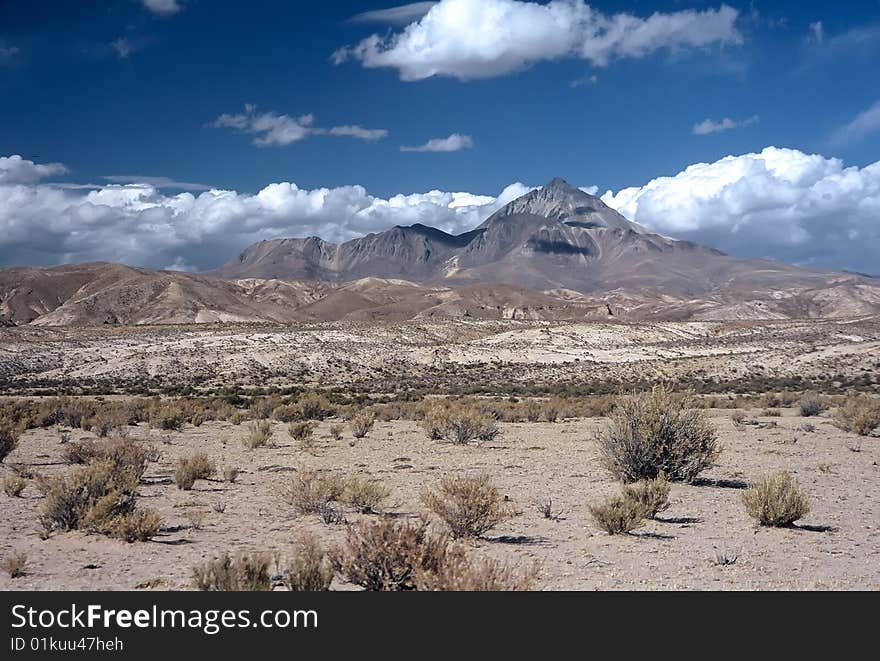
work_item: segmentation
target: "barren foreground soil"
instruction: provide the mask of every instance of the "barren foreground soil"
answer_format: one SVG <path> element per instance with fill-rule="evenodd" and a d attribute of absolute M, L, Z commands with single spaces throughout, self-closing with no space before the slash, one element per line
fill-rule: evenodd
<path fill-rule="evenodd" d="M 278 495 L 294 471 L 309 467 L 379 478 L 393 490 L 387 511 L 402 517 L 418 517 L 420 493 L 445 475 L 487 472 L 521 513 L 476 542 L 473 554 L 495 556 L 513 564 L 541 563 L 539 589 L 879 589 L 880 581 L 880 438 L 861 438 L 836 429 L 827 417 L 803 419 L 787 408 L 781 417 L 764 417 L 759 409 L 745 412 L 756 423 L 735 428 L 729 409 L 708 411 L 725 447 L 718 464 L 697 485 L 673 484 L 670 509 L 631 534 L 610 536 L 596 527 L 586 508 L 619 488 L 598 462 L 593 436 L 603 419 L 576 419 L 550 423 L 504 423 L 502 438 L 480 445 L 460 446 L 429 440 L 414 421 L 378 422 L 368 436 L 352 444 L 350 434 L 338 441 L 330 437 L 328 420 L 317 427 L 318 448 L 306 453 L 287 434 L 286 426 L 275 422 L 274 445 L 250 451 L 242 446 L 247 426 L 215 421 L 174 433 L 154 430 L 142 424 L 128 433 L 158 449 L 159 461 L 151 463 L 139 491 L 141 504 L 161 512 L 165 529 L 153 541 L 131 544 L 98 535 L 68 532 L 41 539 L 38 517 L 42 499 L 31 481 L 20 499 L 0 494 L 0 558 L 23 551 L 28 557 L 28 573 L 16 579 L 0 575 L 0 589 L 188 589 L 192 565 L 226 550 L 271 551 L 288 556 L 295 532 L 308 528 L 329 546 L 343 541 L 345 526 L 324 524 L 315 516 L 295 517 Z M 780 468 L 792 472 L 811 497 L 812 511 L 792 529 L 758 528 L 745 512 L 740 499 L 745 482 Z M 26 464 L 51 476 L 70 469 L 63 461 L 58 427 L 26 431 L 6 463 Z M 177 458 L 197 450 L 206 450 L 219 466 L 237 466 L 243 471 L 236 484 L 198 480 L 193 491 L 179 491 L 169 479 Z M 551 498 L 560 520 L 543 519 L 536 504 Z M 75 429 L 70 440 L 93 435 Z M 350 522 L 371 515 L 346 514 Z M 808 421 L 816 426 L 814 431 L 799 430 Z M 351 588 L 335 579 L 333 588 Z M 731 564 L 718 564 L 723 555 Z"/>

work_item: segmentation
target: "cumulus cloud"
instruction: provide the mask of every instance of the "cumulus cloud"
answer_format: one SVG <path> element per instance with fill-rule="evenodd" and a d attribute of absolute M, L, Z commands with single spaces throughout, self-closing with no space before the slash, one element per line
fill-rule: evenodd
<path fill-rule="evenodd" d="M 384 36 L 373 34 L 355 45 L 339 49 L 332 56 L 336 65 L 353 58 L 369 68 L 387 67 L 397 69 L 402 80 L 415 81 L 437 75 L 450 76 L 463 80 L 504 75 L 527 67 L 538 62 L 570 57 L 585 59 L 597 66 L 607 66 L 613 59 L 642 57 L 663 49 L 673 51 L 722 44 L 741 44 L 743 39 L 736 26 L 738 11 L 726 5 L 701 11 L 687 10 L 668 13 L 656 12 L 645 19 L 625 13 L 609 15 L 593 8 L 582 0 L 553 0 L 546 4 L 516 0 L 441 0 L 421 18 L 399 32 Z"/>
<path fill-rule="evenodd" d="M 143 5 L 150 11 L 156 14 L 163 15 L 170 15 L 178 13 L 181 8 L 178 0 L 142 0 Z"/>
<path fill-rule="evenodd" d="M 532 189 L 518 182 L 494 196 L 436 190 L 378 198 L 358 186 L 305 190 L 290 182 L 272 183 L 253 195 L 225 190 L 166 193 L 146 182 L 78 188 L 43 183 L 39 180 L 61 171 L 59 164 L 38 165 L 17 157 L 0 158 L 0 264 L 52 264 L 106 259 L 156 268 L 204 270 L 216 267 L 253 242 L 265 239 L 316 235 L 336 243 L 398 225 L 424 223 L 455 234 L 472 229 L 503 205 Z M 769 147 L 761 151 L 693 165 L 673 176 L 656 178 L 643 186 L 607 192 L 601 198 L 626 216 L 659 233 L 712 246 L 741 257 L 766 257 L 817 267 L 879 273 L 880 254 L 880 161 L 864 167 L 847 167 L 841 160 L 795 150 Z M 584 187 L 585 191 L 595 195 L 596 187 Z"/>
<path fill-rule="evenodd" d="M 832 141 L 836 144 L 841 145 L 860 141 L 872 134 L 880 131 L 880 101 L 877 101 L 868 109 L 860 113 L 849 123 L 835 131 L 832 137 Z"/>
<path fill-rule="evenodd" d="M 405 25 L 424 16 L 438 2 L 418 2 L 379 10 L 374 10 L 361 13 L 351 18 L 349 22 L 362 23 L 380 23 L 394 25 Z"/>
<path fill-rule="evenodd" d="M 809 25 L 811 39 L 816 43 L 820 44 L 824 43 L 825 37 L 824 25 L 822 21 L 816 21 Z"/>
<path fill-rule="evenodd" d="M 311 135 L 329 134 L 336 136 L 347 136 L 369 141 L 374 141 L 387 137 L 388 131 L 384 129 L 367 129 L 357 125 L 338 126 L 327 129 L 314 126 L 314 115 L 307 114 L 294 118 L 288 115 L 271 112 L 258 113 L 255 105 L 246 103 L 244 112 L 236 114 L 222 114 L 210 125 L 216 128 L 230 128 L 246 133 L 255 135 L 254 144 L 258 146 L 285 146 L 302 140 Z"/>
<path fill-rule="evenodd" d="M 472 136 L 454 133 L 445 138 L 438 138 L 432 139 L 422 145 L 416 146 L 400 146 L 401 152 L 453 152 L 465 149 L 469 149 L 473 147 Z"/>
<path fill-rule="evenodd" d="M 24 184 L 33 183 L 53 175 L 66 173 L 67 169 L 64 165 L 59 163 L 37 164 L 18 155 L 13 155 L 6 157 L 0 156 L 0 184 Z"/>
<path fill-rule="evenodd" d="M 369 194 L 361 185 L 305 190 L 290 182 L 272 183 L 253 195 L 226 190 L 164 194 L 141 177 L 139 183 L 111 184 L 89 188 L 64 187 L 36 182 L 33 176 L 4 179 L 0 185 L 0 264 L 51 264 L 100 260 L 119 261 L 134 265 L 181 270 L 204 270 L 216 267 L 253 242 L 270 238 L 316 236 L 339 242 L 399 225 L 421 223 L 457 233 L 472 229 L 495 210 L 531 189 L 521 184 L 512 184 L 497 195 L 478 195 L 467 192 L 432 191 L 381 198 Z M 1 159 L 0 172 L 6 172 L 9 159 Z"/>
<path fill-rule="evenodd" d="M 103 177 L 104 180 L 117 184 L 142 184 L 159 189 L 171 189 L 193 191 L 204 191 L 211 190 L 211 186 L 203 184 L 187 182 L 182 182 L 166 177 L 131 175 L 111 175 Z M 87 188 L 95 188 L 93 185 Z"/>
<path fill-rule="evenodd" d="M 769 257 L 803 265 L 880 273 L 880 161 L 864 167 L 846 167 L 841 160 L 791 149 L 768 147 L 760 152 L 722 158 L 716 162 L 694 164 L 674 176 L 657 178 L 642 186 L 604 193 L 602 200 L 629 218 L 658 232 L 712 246 L 738 256 Z"/>
<path fill-rule="evenodd" d="M 749 126 L 759 123 L 760 118 L 756 115 L 743 120 L 734 120 L 730 118 L 724 118 L 719 121 L 708 119 L 693 125 L 692 132 L 695 135 L 708 135 L 714 133 L 726 131 Z"/>

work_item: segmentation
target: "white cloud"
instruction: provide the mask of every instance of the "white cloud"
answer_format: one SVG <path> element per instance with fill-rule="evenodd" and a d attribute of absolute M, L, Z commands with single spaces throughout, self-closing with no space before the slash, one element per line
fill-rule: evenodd
<path fill-rule="evenodd" d="M 432 2 L 418 2 L 379 10 L 367 11 L 352 17 L 351 22 L 362 23 L 374 22 L 395 25 L 405 25 L 424 16 L 438 2 Z"/>
<path fill-rule="evenodd" d="M 55 174 L 62 174 L 68 171 L 66 167 L 59 163 L 37 164 L 32 161 L 24 159 L 19 155 L 13 155 L 6 157 L 0 156 L 0 184 L 26 184 L 33 183 Z"/>
<path fill-rule="evenodd" d="M 314 116 L 309 113 L 296 118 L 287 115 L 270 112 L 258 113 L 255 104 L 245 104 L 245 113 L 221 115 L 210 125 L 216 128 L 229 128 L 255 135 L 254 144 L 258 146 L 285 146 L 304 139 L 311 135 L 319 135 L 328 134 L 336 136 L 347 136 L 369 141 L 374 141 L 387 137 L 388 131 L 384 129 L 367 129 L 357 125 L 338 126 L 327 129 L 314 127 Z"/>
<path fill-rule="evenodd" d="M 345 125 L 333 127 L 327 131 L 330 135 L 339 136 L 348 136 L 369 141 L 374 141 L 382 139 L 388 136 L 388 130 L 384 129 L 367 129 L 357 125 Z"/>
<path fill-rule="evenodd" d="M 40 264 L 108 260 L 158 268 L 205 269 L 216 267 L 252 243 L 264 239 L 316 235 L 336 243 L 398 225 L 421 223 L 455 233 L 471 230 L 502 205 L 531 189 L 520 183 L 510 185 L 497 196 L 439 190 L 382 198 L 371 196 L 361 185 L 306 190 L 287 182 L 270 184 L 255 194 L 218 190 L 164 194 L 155 186 L 143 183 L 79 189 L 39 183 L 39 179 L 59 170 L 59 164 L 37 165 L 18 157 L 0 158 L 0 264 Z M 693 165 L 673 176 L 654 179 L 643 186 L 605 193 L 601 199 L 630 218 L 658 232 L 712 246 L 741 257 L 768 257 L 812 266 L 878 273 L 880 261 L 880 162 L 864 167 L 846 167 L 841 160 L 770 146 L 762 151 Z"/>
<path fill-rule="evenodd" d="M 18 47 L 12 46 L 8 46 L 0 39 L 0 61 L 8 59 L 11 59 L 15 56 L 20 52 Z"/>
<path fill-rule="evenodd" d="M 151 12 L 162 15 L 171 15 L 179 12 L 181 8 L 178 0 L 142 0 L 144 6 Z"/>
<path fill-rule="evenodd" d="M 719 121 L 708 119 L 693 125 L 692 132 L 695 135 L 705 135 L 750 126 L 759 123 L 760 118 L 756 115 L 743 120 L 734 120 L 730 118 L 724 118 Z"/>
<path fill-rule="evenodd" d="M 761 152 L 725 157 L 715 162 L 692 165 L 674 176 L 657 178 L 640 187 L 608 192 L 601 198 L 629 218 L 661 233 L 715 247 L 739 256 L 764 256 L 817 267 L 842 268 L 880 273 L 880 161 L 862 168 L 845 166 L 841 160 L 791 149 L 768 147 Z"/>
<path fill-rule="evenodd" d="M 385 199 L 372 196 L 361 185 L 306 190 L 287 182 L 270 184 L 255 194 L 220 190 L 166 194 L 145 182 L 122 185 L 113 184 L 87 189 L 10 182 L 4 178 L 0 188 L 0 264 L 51 264 L 100 260 L 109 260 L 158 268 L 202 270 L 216 267 L 254 242 L 265 239 L 316 235 L 339 242 L 402 224 L 423 223 L 455 233 L 470 230 L 500 207 L 530 189 L 521 184 L 513 184 L 496 196 L 434 190 L 425 193 L 401 194 Z"/>
<path fill-rule="evenodd" d="M 570 81 L 569 86 L 570 88 L 575 89 L 582 86 L 589 85 L 596 85 L 599 81 L 598 76 L 594 75 L 589 76 L 580 78 Z"/>
<path fill-rule="evenodd" d="M 871 107 L 857 115 L 851 122 L 835 131 L 832 137 L 832 142 L 839 145 L 853 143 L 861 140 L 876 132 L 880 131 L 880 101 L 876 101 Z"/>
<path fill-rule="evenodd" d="M 597 66 L 605 66 L 615 58 L 642 57 L 662 49 L 673 51 L 722 44 L 740 44 L 743 38 L 736 27 L 738 11 L 726 5 L 701 11 L 690 10 L 667 13 L 656 12 L 645 19 L 624 13 L 609 15 L 596 10 L 581 0 L 553 0 L 546 4 L 513 0 L 441 0 L 418 21 L 387 37 L 374 34 L 353 46 L 341 48 L 334 53 L 333 60 L 337 64 L 353 58 L 369 68 L 389 67 L 397 69 L 402 80 L 413 81 L 437 75 L 450 76 L 464 80 L 504 75 L 527 67 L 537 62 L 569 57 L 585 59 Z"/>
<path fill-rule="evenodd" d="M 819 44 L 823 44 L 825 37 L 823 21 L 817 21 L 812 23 L 811 23 L 809 27 L 812 40 Z"/>
<path fill-rule="evenodd" d="M 422 145 L 416 146 L 400 146 L 401 152 L 453 152 L 465 149 L 469 149 L 473 147 L 472 136 L 454 133 L 445 138 L 438 138 L 432 139 Z"/>
<path fill-rule="evenodd" d="M 191 191 L 204 191 L 211 190 L 210 186 L 203 184 L 187 182 L 182 182 L 166 177 L 147 176 L 135 175 L 112 175 L 103 177 L 104 180 L 117 184 L 141 184 L 159 189 L 171 189 Z"/>
<path fill-rule="evenodd" d="M 134 48 L 130 41 L 126 37 L 121 37 L 111 42 L 111 46 L 120 58 L 125 59 L 133 52 Z"/>

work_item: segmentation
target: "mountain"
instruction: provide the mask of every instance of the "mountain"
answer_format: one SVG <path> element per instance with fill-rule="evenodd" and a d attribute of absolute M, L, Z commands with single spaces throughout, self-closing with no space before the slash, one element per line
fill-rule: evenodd
<path fill-rule="evenodd" d="M 612 316 L 628 319 L 735 319 L 837 317 L 880 313 L 880 280 L 857 274 L 811 270 L 766 260 L 740 260 L 708 247 L 656 234 L 622 216 L 595 197 L 556 179 L 502 207 L 472 231 L 455 236 L 424 225 L 401 226 L 336 245 L 316 237 L 264 241 L 254 244 L 216 271 L 200 274 L 159 271 L 102 263 L 43 268 L 0 269 L 0 324 L 67 325 L 349 320 L 398 320 L 438 316 L 495 319 L 594 319 Z"/>
<path fill-rule="evenodd" d="M 678 296 L 705 296 L 726 287 L 780 288 L 824 286 L 832 278 L 845 277 L 764 260 L 741 260 L 726 255 L 714 249 L 656 234 L 622 216 L 596 197 L 569 185 L 563 179 L 554 179 L 545 186 L 525 194 L 498 210 L 472 231 L 456 236 L 423 225 L 401 226 L 336 245 L 316 238 L 263 241 L 253 245 L 210 275 L 226 278 L 266 278 L 344 282 L 366 277 L 401 278 L 423 283 L 449 284 L 500 283 L 542 290 L 561 288 L 587 293 L 647 287 Z"/>

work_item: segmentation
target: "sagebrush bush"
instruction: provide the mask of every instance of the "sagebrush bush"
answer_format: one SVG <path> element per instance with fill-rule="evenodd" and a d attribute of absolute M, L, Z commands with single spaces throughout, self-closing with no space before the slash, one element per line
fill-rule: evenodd
<path fill-rule="evenodd" d="M 27 480 L 18 475 L 13 475 L 5 478 L 3 482 L 3 490 L 6 495 L 10 497 L 20 497 L 27 484 Z"/>
<path fill-rule="evenodd" d="M 451 407 L 436 406 L 426 411 L 422 426 L 430 440 L 445 440 L 458 444 L 465 444 L 473 440 L 490 441 L 498 437 L 501 431 L 495 418 L 473 406 Z"/>
<path fill-rule="evenodd" d="M 10 426 L 5 426 L 0 426 L 0 463 L 2 463 L 6 458 L 18 445 L 19 435 L 17 431 Z"/>
<path fill-rule="evenodd" d="M 514 510 L 494 485 L 487 473 L 474 477 L 446 477 L 441 480 L 436 490 L 425 492 L 422 496 L 422 504 L 445 522 L 454 538 L 471 537 L 478 537 L 502 522 L 514 516 Z"/>
<path fill-rule="evenodd" d="M 613 475 L 626 483 L 646 479 L 654 479 L 662 473 L 670 480 L 692 482 L 702 470 L 712 467 L 721 450 L 713 427 L 703 411 L 691 407 L 692 395 L 675 393 L 659 385 L 649 393 L 620 397 L 606 429 L 596 437 L 602 462 Z"/>
<path fill-rule="evenodd" d="M 344 426 L 340 424 L 332 424 L 329 429 L 331 436 L 335 440 L 342 440 L 344 431 Z"/>
<path fill-rule="evenodd" d="M 310 421 L 297 421 L 295 422 L 291 422 L 288 427 L 288 432 L 292 439 L 299 441 L 305 445 L 313 436 L 314 430 L 314 423 Z"/>
<path fill-rule="evenodd" d="M 122 437 L 116 437 L 99 441 L 85 440 L 77 442 L 72 442 L 65 445 L 64 456 L 70 463 L 79 464 L 86 464 L 103 461 L 110 461 L 120 469 L 131 468 L 139 478 L 143 476 L 149 459 L 149 450 L 134 440 Z"/>
<path fill-rule="evenodd" d="M 843 403 L 837 409 L 833 417 L 834 424 L 843 430 L 865 436 L 870 435 L 876 428 L 880 427 L 880 400 L 863 394 L 852 394 L 847 396 Z"/>
<path fill-rule="evenodd" d="M 47 532 L 82 529 L 111 534 L 118 518 L 130 514 L 135 510 L 137 485 L 140 480 L 132 467 L 121 468 L 109 460 L 91 463 L 75 470 L 70 475 L 47 480 L 40 485 L 46 495 L 40 519 Z"/>
<path fill-rule="evenodd" d="M 367 514 L 377 512 L 391 494 L 389 488 L 381 482 L 377 480 L 354 477 L 346 480 L 343 496 L 343 502 L 361 513 Z"/>
<path fill-rule="evenodd" d="M 454 556 L 463 555 L 462 548 L 450 543 L 449 537 L 429 535 L 427 522 L 413 523 L 383 517 L 377 520 L 350 525 L 347 530 L 345 546 L 330 554 L 334 567 L 347 581 L 371 591 L 394 591 L 415 590 L 425 579 L 425 575 L 438 573 Z"/>
<path fill-rule="evenodd" d="M 334 575 L 333 566 L 326 552 L 313 535 L 302 535 L 294 540 L 293 555 L 282 572 L 284 585 L 291 591 L 328 591 Z"/>
<path fill-rule="evenodd" d="M 331 501 L 339 501 L 344 491 L 345 482 L 340 476 L 334 473 L 321 473 L 310 470 L 301 470 L 295 474 L 281 494 L 284 501 L 293 507 L 294 511 L 297 515 L 314 514 L 320 514 Z"/>
<path fill-rule="evenodd" d="M 26 574 L 27 566 L 27 555 L 23 552 L 16 552 L 4 559 L 0 568 L 7 573 L 10 578 L 17 578 Z"/>
<path fill-rule="evenodd" d="M 228 466 L 223 469 L 223 480 L 231 484 L 235 483 L 241 471 L 236 467 Z"/>
<path fill-rule="evenodd" d="M 373 428 L 375 421 L 375 417 L 371 411 L 363 411 L 349 419 L 349 427 L 354 438 L 359 439 L 364 438 Z"/>
<path fill-rule="evenodd" d="M 429 572 L 417 572 L 416 577 L 416 589 L 423 591 L 466 591 L 470 592 L 487 591 L 527 591 L 533 589 L 536 583 L 539 571 L 538 565 L 534 564 L 524 569 L 516 569 L 492 558 L 475 558 L 461 554 L 449 554 L 447 560 L 436 570 Z"/>
<path fill-rule="evenodd" d="M 761 525 L 779 527 L 788 526 L 804 516 L 810 511 L 809 498 L 800 488 L 797 482 L 788 472 L 783 471 L 762 478 L 749 487 L 742 495 L 742 500 L 749 516 L 758 520 Z"/>
<path fill-rule="evenodd" d="M 253 421 L 249 425 L 247 434 L 243 440 L 244 446 L 249 449 L 254 449 L 266 446 L 273 434 L 273 430 L 271 422 L 267 419 Z"/>
<path fill-rule="evenodd" d="M 216 474 L 216 465 L 205 452 L 197 452 L 187 457 L 181 457 L 173 474 L 173 480 L 176 486 L 182 490 L 188 490 L 192 489 L 196 480 L 203 479 L 208 479 L 212 477 Z"/>
<path fill-rule="evenodd" d="M 623 495 L 616 495 L 599 504 L 588 506 L 588 510 L 597 524 L 610 535 L 626 533 L 643 525 L 645 516 L 645 510 L 639 502 Z"/>
<path fill-rule="evenodd" d="M 637 503 L 642 510 L 644 518 L 655 518 L 659 512 L 664 511 L 669 508 L 669 499 L 670 486 L 664 475 L 652 480 L 643 480 L 624 486 L 623 491 L 623 497 Z"/>
<path fill-rule="evenodd" d="M 233 558 L 227 553 L 223 553 L 219 558 L 209 560 L 192 568 L 193 585 L 199 591 L 269 591 L 273 588 L 269 569 L 272 559 L 266 554 L 253 553 L 249 554 L 243 553 Z"/>
<path fill-rule="evenodd" d="M 330 416 L 334 413 L 334 407 L 329 401 L 326 396 L 313 392 L 309 392 L 298 399 L 294 407 L 297 412 L 297 417 L 302 420 L 316 420 L 320 421 Z"/>
<path fill-rule="evenodd" d="M 148 541 L 157 535 L 162 527 L 162 520 L 158 513 L 150 509 L 136 509 L 134 512 L 117 517 L 108 533 L 130 543 L 137 541 Z"/>
<path fill-rule="evenodd" d="M 825 405 L 821 398 L 814 394 L 806 395 L 798 401 L 798 407 L 801 416 L 807 417 L 818 416 L 826 409 Z"/>

